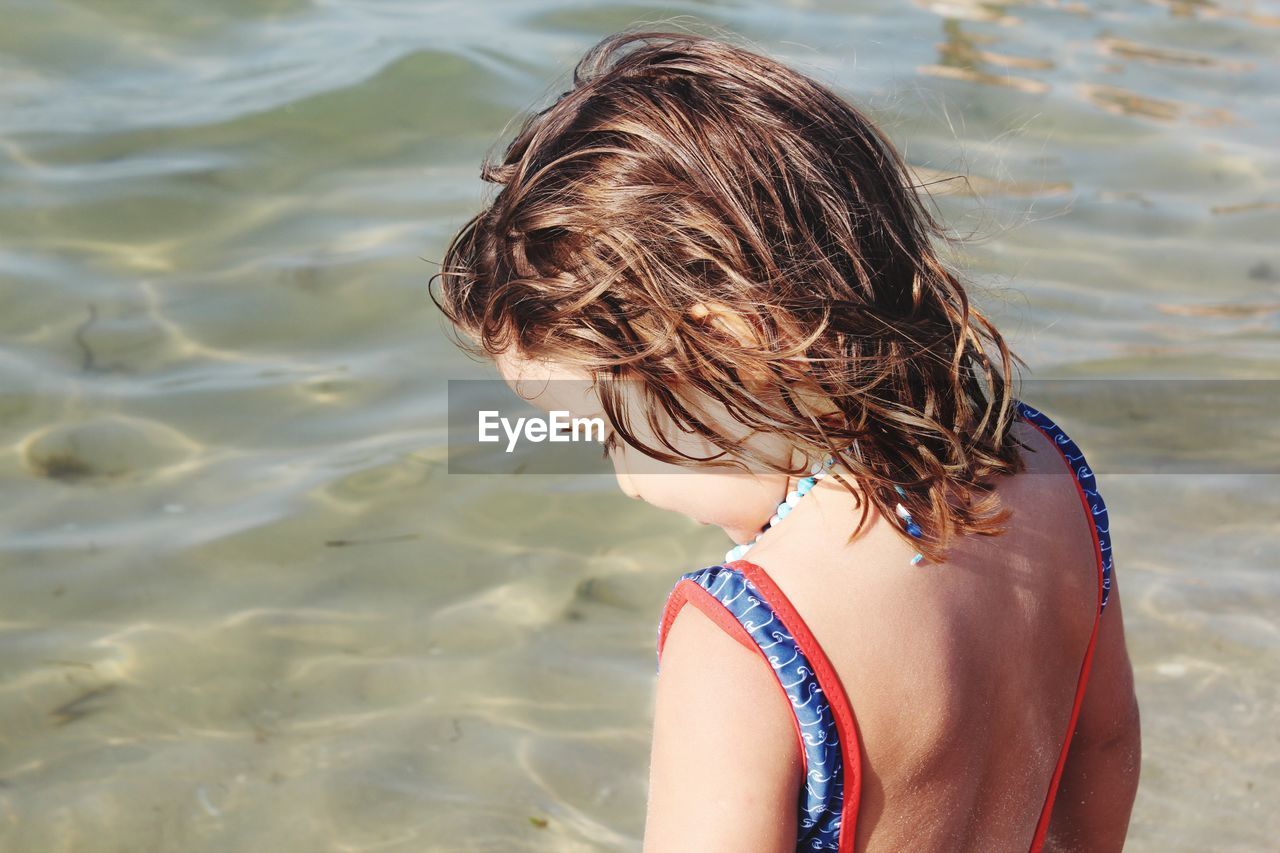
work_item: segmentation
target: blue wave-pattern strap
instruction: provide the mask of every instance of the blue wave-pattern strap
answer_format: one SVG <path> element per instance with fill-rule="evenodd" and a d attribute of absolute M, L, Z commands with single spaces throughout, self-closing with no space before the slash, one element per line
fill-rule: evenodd
<path fill-rule="evenodd" d="M 790 701 L 804 744 L 806 779 L 798 799 L 797 851 L 820 850 L 837 850 L 842 818 L 844 771 L 835 717 L 812 667 L 787 628 L 757 588 L 739 571 L 728 566 L 717 565 L 683 574 L 681 580 L 690 579 L 704 588 L 736 618 L 764 654 Z"/>
<path fill-rule="evenodd" d="M 1020 401 L 1015 405 L 1018 413 L 1049 435 L 1057 444 L 1081 486 L 1091 511 L 1093 523 L 1097 532 L 1100 560 L 1102 568 L 1102 594 L 1099 606 L 1099 613 L 1105 608 L 1111 587 L 1113 562 L 1107 508 L 1097 486 L 1096 478 L 1083 453 L 1061 428 L 1042 412 Z"/>

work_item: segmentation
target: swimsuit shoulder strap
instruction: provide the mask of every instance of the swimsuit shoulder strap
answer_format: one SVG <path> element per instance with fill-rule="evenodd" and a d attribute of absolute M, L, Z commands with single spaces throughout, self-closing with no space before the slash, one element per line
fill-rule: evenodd
<path fill-rule="evenodd" d="M 1018 401 L 1017 410 L 1021 417 L 1029 422 L 1052 440 L 1075 477 L 1080 499 L 1092 523 L 1100 580 L 1099 611 L 1105 609 L 1110 590 L 1113 564 L 1108 515 L 1106 505 L 1099 491 L 1095 476 L 1083 453 L 1061 428 L 1042 412 Z"/>
<path fill-rule="evenodd" d="M 856 728 L 847 696 L 827 657 L 789 601 L 763 569 L 743 559 L 724 565 L 718 565 L 683 574 L 669 594 L 658 632 L 658 665 L 669 629 L 684 604 L 692 603 L 741 644 L 759 655 L 769 664 L 792 709 L 794 727 L 804 766 L 805 789 L 800 792 L 796 848 L 852 851 L 860 786 L 859 752 Z"/>

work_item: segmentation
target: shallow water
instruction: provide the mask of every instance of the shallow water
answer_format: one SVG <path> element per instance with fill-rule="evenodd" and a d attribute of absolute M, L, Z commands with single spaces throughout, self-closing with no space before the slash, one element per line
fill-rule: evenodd
<path fill-rule="evenodd" d="M 655 632 L 662 599 L 679 573 L 718 560 L 723 534 L 637 506 L 605 479 L 446 475 L 445 380 L 490 375 L 451 348 L 424 288 L 447 237 L 482 201 L 478 161 L 516 114 L 564 88 L 572 61 L 605 32 L 678 14 L 689 27 L 722 26 L 835 86 L 877 116 L 924 180 L 970 176 L 932 185 L 948 223 L 975 238 L 961 259 L 1035 377 L 1280 379 L 1279 6 L 1244 2 L 685 2 L 161 2 L 26 3 L 10 9 L 0 33 L 0 673 L 0 849 L 25 851 L 270 850 L 638 850 L 643 820 Z M 1280 770 L 1280 586 L 1277 476 L 1152 471 L 1100 464 L 1144 717 L 1144 770 L 1128 850 L 1274 850 Z M 1106 430 L 1053 411 L 1085 451 L 1107 455 Z"/>

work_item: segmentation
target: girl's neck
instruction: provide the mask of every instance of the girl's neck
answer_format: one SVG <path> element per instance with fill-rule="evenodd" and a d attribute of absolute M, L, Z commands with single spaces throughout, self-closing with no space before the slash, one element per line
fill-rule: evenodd
<path fill-rule="evenodd" d="M 867 500 L 858 483 L 847 470 L 837 467 L 826 477 L 819 480 L 808 493 L 779 524 L 769 529 L 742 559 L 761 564 L 766 560 L 781 561 L 816 554 L 835 554 L 854 548 L 883 520 L 873 505 L 869 508 L 866 522 L 856 538 L 852 538 L 863 510 L 858 500 Z M 853 486 L 854 493 L 834 478 L 839 473 Z M 795 489 L 798 478 L 788 480 L 788 491 Z"/>

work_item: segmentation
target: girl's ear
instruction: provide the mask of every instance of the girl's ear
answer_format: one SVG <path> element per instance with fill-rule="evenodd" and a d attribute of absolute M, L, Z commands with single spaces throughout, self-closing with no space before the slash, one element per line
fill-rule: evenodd
<path fill-rule="evenodd" d="M 693 303 L 688 312 L 690 318 L 699 324 L 716 328 L 744 347 L 763 348 L 767 342 L 759 329 L 748 318 L 744 317 L 722 303 L 711 301 Z M 751 370 L 743 365 L 739 365 L 739 374 L 751 392 L 757 395 L 768 388 L 773 376 L 766 371 Z"/>
<path fill-rule="evenodd" d="M 736 340 L 744 347 L 759 347 L 764 344 L 764 340 L 758 329 L 753 326 L 751 322 L 722 303 L 714 302 L 699 302 L 691 306 L 688 313 L 692 319 L 700 323 L 718 327 Z"/>

